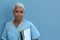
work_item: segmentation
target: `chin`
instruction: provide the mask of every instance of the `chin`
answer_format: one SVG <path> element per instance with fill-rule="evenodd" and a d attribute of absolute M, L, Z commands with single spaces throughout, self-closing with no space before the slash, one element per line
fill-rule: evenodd
<path fill-rule="evenodd" d="M 15 20 L 22 20 L 22 18 L 18 18 Z"/>

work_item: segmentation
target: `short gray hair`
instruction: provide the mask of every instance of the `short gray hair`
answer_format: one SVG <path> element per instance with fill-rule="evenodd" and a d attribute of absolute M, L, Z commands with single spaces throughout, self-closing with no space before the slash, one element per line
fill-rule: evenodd
<path fill-rule="evenodd" d="M 25 8 L 23 4 L 21 3 L 16 3 L 14 7 L 12 8 L 15 9 L 15 7 L 18 7 L 16 6 L 21 7 L 25 10 Z"/>

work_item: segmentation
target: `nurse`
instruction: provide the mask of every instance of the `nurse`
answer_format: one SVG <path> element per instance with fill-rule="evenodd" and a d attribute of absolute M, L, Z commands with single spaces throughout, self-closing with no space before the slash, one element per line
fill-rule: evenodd
<path fill-rule="evenodd" d="M 1 40 L 38 40 L 38 39 L 40 35 L 39 31 L 37 29 L 32 22 L 28 21 L 29 20 L 24 19 L 24 14 L 25 8 L 23 4 L 21 3 L 16 3 L 16 4 L 13 9 L 14 20 L 7 22 L 4 29 Z M 29 30 L 29 31 L 28 32 L 28 30 Z"/>

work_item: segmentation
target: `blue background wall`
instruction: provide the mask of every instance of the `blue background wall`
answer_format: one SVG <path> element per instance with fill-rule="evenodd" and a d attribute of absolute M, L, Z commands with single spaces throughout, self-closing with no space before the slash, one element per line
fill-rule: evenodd
<path fill-rule="evenodd" d="M 60 0 L 0 0 L 0 37 L 1 39 L 1 35 L 4 28 L 4 24 L 8 21 L 13 19 L 13 8 L 14 4 L 18 2 L 22 2 L 25 6 L 26 7 L 25 14 L 25 18 L 33 22 L 38 29 L 41 35 L 40 38 L 40 40 L 60 40 Z"/>

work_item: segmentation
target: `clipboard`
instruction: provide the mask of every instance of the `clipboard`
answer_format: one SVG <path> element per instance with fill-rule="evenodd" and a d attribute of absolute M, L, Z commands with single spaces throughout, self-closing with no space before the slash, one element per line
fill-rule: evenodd
<path fill-rule="evenodd" d="M 24 40 L 31 40 L 31 29 L 29 28 L 25 30 L 24 31 Z"/>

